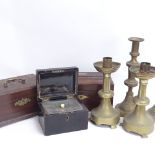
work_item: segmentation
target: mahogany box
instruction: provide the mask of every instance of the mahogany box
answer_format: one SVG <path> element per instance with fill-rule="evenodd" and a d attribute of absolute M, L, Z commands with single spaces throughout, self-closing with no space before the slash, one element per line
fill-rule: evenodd
<path fill-rule="evenodd" d="M 88 128 L 88 109 L 78 101 L 77 97 L 78 85 L 78 68 L 74 67 L 69 67 L 71 68 L 60 68 L 37 70 L 36 74 L 37 86 L 37 99 L 39 107 L 41 112 L 39 114 L 39 121 L 45 135 L 50 135 L 81 130 L 83 130 Z"/>
<path fill-rule="evenodd" d="M 39 110 L 37 102 L 36 80 L 36 76 L 33 74 L 28 74 L 30 75 L 25 75 L 11 78 L 7 79 L 0 80 L 0 126 L 4 126 L 15 122 L 29 118 L 38 114 Z M 81 103 L 82 103 L 90 110 L 95 107 L 98 106 L 99 102 L 99 98 L 97 93 L 100 88 L 101 90 L 102 84 L 102 74 L 97 72 L 79 72 L 78 81 L 78 98 Z M 112 91 L 114 89 L 114 85 L 112 81 L 111 82 L 111 87 Z"/>
<path fill-rule="evenodd" d="M 33 116 L 37 114 L 38 112 L 38 106 L 36 103 L 36 95 L 37 97 L 35 83 L 36 83 L 35 76 L 32 74 L 28 75 L 27 75 L 16 77 L 3 80 L 0 81 L 0 126 L 2 126 L 28 118 Z"/>

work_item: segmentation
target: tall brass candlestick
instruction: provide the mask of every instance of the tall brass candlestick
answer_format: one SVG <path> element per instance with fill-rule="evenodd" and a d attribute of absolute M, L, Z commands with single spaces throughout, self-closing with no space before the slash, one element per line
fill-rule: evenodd
<path fill-rule="evenodd" d="M 138 134 L 142 136 L 142 137 L 146 137 L 147 135 L 153 131 L 154 125 L 154 121 L 153 119 L 147 111 L 146 113 L 145 106 L 149 104 L 149 100 L 146 96 L 146 89 L 149 78 L 150 79 L 154 77 L 155 77 L 155 67 L 151 67 L 150 64 L 151 63 L 142 62 L 144 63 L 141 63 L 140 67 L 131 67 L 130 70 L 135 76 L 135 77 L 139 79 L 139 86 L 138 97 L 137 95 L 134 99 L 135 104 L 136 102 L 136 107 L 134 111 L 124 117 L 123 126 L 124 129 L 129 132 L 133 132 Z"/>
<path fill-rule="evenodd" d="M 145 39 L 134 37 L 132 37 L 127 40 L 132 41 L 132 49 L 130 53 L 131 56 L 131 60 L 126 63 L 126 64 L 128 67 L 128 79 L 124 81 L 124 83 L 127 87 L 128 85 L 128 90 L 126 94 L 125 98 L 122 103 L 116 105 L 116 108 L 120 110 L 120 114 L 123 118 L 126 114 L 133 112 L 135 108 L 136 105 L 133 100 L 133 93 L 132 89 L 138 85 L 138 83 L 135 78 L 133 74 L 130 72 L 129 68 L 132 66 L 139 66 L 139 64 L 137 60 L 137 58 L 139 55 L 139 43 L 143 41 Z"/>
<path fill-rule="evenodd" d="M 119 111 L 113 108 L 111 103 L 111 99 L 113 96 L 113 92 L 114 91 L 110 90 L 110 81 L 111 73 L 115 72 L 120 67 L 120 63 L 114 62 L 112 62 L 112 58 L 110 57 L 106 57 L 102 59 L 104 60 L 94 63 L 94 68 L 95 66 L 96 70 L 102 73 L 103 73 L 103 88 L 100 90 L 99 90 L 98 94 L 101 99 L 101 102 L 99 106 L 91 111 L 91 120 L 97 125 L 102 125 L 102 124 L 111 126 L 111 128 L 115 128 L 117 123 L 118 123 L 120 116 L 120 115 Z"/>

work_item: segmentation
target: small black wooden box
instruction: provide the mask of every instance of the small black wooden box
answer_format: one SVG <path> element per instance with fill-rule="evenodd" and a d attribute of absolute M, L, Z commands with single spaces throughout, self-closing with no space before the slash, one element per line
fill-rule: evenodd
<path fill-rule="evenodd" d="M 88 112 L 87 108 L 83 105 L 80 104 L 77 99 L 78 73 L 78 68 L 72 67 L 70 68 L 49 69 L 37 70 L 36 74 L 37 82 L 37 95 L 38 103 L 40 108 L 39 121 L 43 130 L 45 135 L 49 135 L 62 133 L 80 130 L 87 129 L 88 127 Z"/>

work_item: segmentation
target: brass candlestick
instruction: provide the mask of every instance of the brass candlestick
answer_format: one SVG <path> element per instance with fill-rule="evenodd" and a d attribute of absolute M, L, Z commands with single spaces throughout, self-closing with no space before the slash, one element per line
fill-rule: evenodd
<path fill-rule="evenodd" d="M 104 60 L 94 63 L 94 68 L 95 66 L 96 70 L 102 73 L 103 73 L 103 88 L 100 90 L 99 90 L 98 94 L 101 99 L 101 101 L 100 105 L 96 108 L 94 108 L 91 112 L 91 120 L 97 125 L 103 125 L 101 124 L 109 125 L 112 127 L 110 128 L 115 128 L 117 123 L 118 123 L 120 116 L 120 115 L 119 111 L 113 108 L 111 104 L 111 99 L 113 96 L 113 92 L 114 91 L 110 90 L 110 79 L 111 73 L 115 72 L 120 67 L 120 63 L 114 62 L 112 62 L 112 58 L 110 57 L 106 57 L 102 59 Z"/>
<path fill-rule="evenodd" d="M 132 66 L 139 66 L 139 64 L 137 60 L 137 58 L 139 55 L 139 43 L 143 41 L 145 39 L 134 37 L 132 37 L 127 40 L 132 41 L 132 49 L 130 53 L 131 57 L 131 60 L 126 63 L 126 64 L 128 67 L 128 79 L 124 81 L 124 83 L 127 87 L 128 85 L 128 90 L 126 94 L 125 98 L 122 103 L 116 105 L 116 109 L 119 109 L 120 111 L 121 118 L 122 117 L 126 116 L 125 115 L 134 111 L 136 105 L 133 100 L 133 93 L 132 89 L 138 85 L 138 83 L 135 78 L 133 74 L 130 72 L 129 68 Z"/>
<path fill-rule="evenodd" d="M 145 137 L 150 133 L 153 131 L 154 126 L 154 122 L 152 118 L 148 112 L 146 112 L 145 107 L 145 106 L 149 104 L 149 100 L 146 96 L 146 89 L 149 78 L 150 79 L 154 77 L 155 77 L 155 67 L 151 67 L 150 64 L 151 63 L 147 63 L 143 62 L 144 63 L 141 63 L 140 67 L 131 67 L 130 70 L 135 76 L 135 77 L 139 79 L 139 86 L 138 97 L 137 95 L 134 99 L 135 104 L 136 102 L 136 107 L 134 111 L 124 117 L 123 126 L 123 128 L 127 131 L 136 133 L 144 137 Z"/>

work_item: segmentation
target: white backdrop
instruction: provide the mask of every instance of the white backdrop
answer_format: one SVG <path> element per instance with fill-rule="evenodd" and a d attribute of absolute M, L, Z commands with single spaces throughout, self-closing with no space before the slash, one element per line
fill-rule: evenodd
<path fill-rule="evenodd" d="M 146 40 L 140 44 L 140 55 L 138 58 L 139 61 L 148 61 L 155 65 L 154 58 L 155 46 L 155 42 L 154 38 L 155 34 L 155 4 L 154 0 L 105 0 L 17 0 L 0 0 L 0 79 L 24 74 L 33 73 L 39 68 L 63 67 L 70 66 L 78 66 L 81 71 L 94 71 L 93 62 L 100 60 L 105 56 L 112 56 L 115 61 L 121 62 L 122 65 L 118 72 L 114 74 L 113 78 L 115 83 L 115 104 L 122 101 L 125 95 L 127 89 L 123 82 L 127 77 L 127 68 L 125 65 L 130 58 L 129 53 L 131 50 L 131 43 L 127 39 L 132 36 L 142 37 Z M 154 151 L 155 137 L 155 133 L 151 134 L 148 139 L 142 139 L 136 136 L 126 133 L 119 127 L 114 130 L 107 128 L 97 128 L 89 123 L 89 130 L 85 131 L 46 137 L 43 136 L 36 118 L 27 120 L 0 129 L 0 137 L 1 151 L 4 154 L 27 154 L 30 152 L 37 154 L 58 154 L 57 152 L 64 154 L 79 154 L 83 153 L 87 154 L 126 153 L 138 153 L 145 154 L 149 151 Z M 155 85 L 155 79 L 149 82 L 148 91 L 148 96 L 151 100 L 149 107 L 155 104 L 155 97 L 154 93 Z M 137 87 L 134 91 L 137 93 Z"/>

